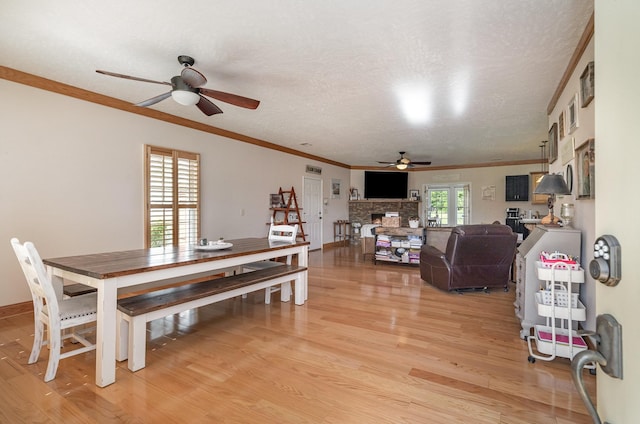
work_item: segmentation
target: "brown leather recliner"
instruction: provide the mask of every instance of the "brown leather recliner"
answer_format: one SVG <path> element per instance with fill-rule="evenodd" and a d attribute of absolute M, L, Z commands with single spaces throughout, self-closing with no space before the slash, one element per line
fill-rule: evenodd
<path fill-rule="evenodd" d="M 453 229 L 447 243 L 446 253 L 432 246 L 426 245 L 422 247 L 420 255 L 420 266 L 421 278 L 427 282 L 443 290 L 456 290 L 476 288 L 502 287 L 507 291 L 510 274 L 510 270 L 515 254 L 517 239 L 517 234 L 512 232 L 511 227 L 504 225 L 489 224 L 485 225 L 468 225 L 458 226 Z"/>

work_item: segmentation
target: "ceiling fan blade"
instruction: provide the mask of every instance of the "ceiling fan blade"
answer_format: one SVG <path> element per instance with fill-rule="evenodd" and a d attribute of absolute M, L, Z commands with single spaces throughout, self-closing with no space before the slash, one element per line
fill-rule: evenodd
<path fill-rule="evenodd" d="M 159 102 L 171 96 L 171 91 L 162 94 L 149 99 L 135 104 L 136 106 L 145 107 L 150 106 Z"/>
<path fill-rule="evenodd" d="M 220 114 L 224 112 L 220 109 L 220 108 L 210 101 L 201 95 L 200 100 L 196 105 L 205 115 L 210 116 L 216 114 Z"/>
<path fill-rule="evenodd" d="M 187 83 L 190 87 L 196 88 L 206 84 L 207 80 L 203 74 L 196 70 L 189 67 L 187 67 L 182 70 L 181 75 L 183 81 Z"/>
<path fill-rule="evenodd" d="M 418 161 L 411 161 L 411 164 L 416 165 L 431 165 L 432 162 L 430 161 L 426 161 L 422 162 Z"/>
<path fill-rule="evenodd" d="M 151 80 L 137 77 L 130 76 L 122 74 L 106 71 L 100 70 L 96 70 L 96 72 L 102 74 L 115 77 L 127 79 L 132 80 L 152 83 L 159 84 L 167 85 L 171 85 L 171 83 Z"/>
<path fill-rule="evenodd" d="M 237 95 L 209 89 L 200 88 L 200 93 L 218 100 L 237 106 L 252 109 L 256 109 L 260 103 L 260 101 L 252 99 Z"/>

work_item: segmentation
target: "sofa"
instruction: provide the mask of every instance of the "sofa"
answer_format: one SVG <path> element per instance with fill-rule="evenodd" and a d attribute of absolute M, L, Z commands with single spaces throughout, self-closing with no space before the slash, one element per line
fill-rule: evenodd
<path fill-rule="evenodd" d="M 460 225 L 452 229 L 444 252 L 433 246 L 427 245 L 423 246 L 420 253 L 420 270 L 421 278 L 428 283 L 442 290 L 485 289 L 493 287 L 503 287 L 507 292 L 510 275 L 510 269 L 515 256 L 517 236 L 508 225 L 495 224 Z"/>

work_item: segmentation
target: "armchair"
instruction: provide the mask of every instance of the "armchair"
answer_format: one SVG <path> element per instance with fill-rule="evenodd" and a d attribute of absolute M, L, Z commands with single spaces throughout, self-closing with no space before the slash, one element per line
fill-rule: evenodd
<path fill-rule="evenodd" d="M 510 272 L 516 250 L 517 234 L 513 233 L 510 226 L 491 224 L 457 226 L 452 231 L 447 243 L 446 251 L 443 252 L 432 246 L 426 245 L 422 247 L 420 255 L 420 273 L 423 280 L 443 290 L 456 290 L 474 288 L 503 287 L 507 292 Z"/>

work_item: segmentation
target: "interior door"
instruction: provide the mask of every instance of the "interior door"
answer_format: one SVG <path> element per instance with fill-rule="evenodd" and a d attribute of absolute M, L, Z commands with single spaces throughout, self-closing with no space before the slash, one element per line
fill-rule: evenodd
<path fill-rule="evenodd" d="M 307 235 L 307 239 L 310 243 L 309 250 L 322 249 L 322 180 L 319 178 L 305 176 L 303 179 L 303 201 L 302 218 L 305 223 L 304 228 Z"/>
<path fill-rule="evenodd" d="M 596 314 L 612 314 L 622 326 L 623 379 L 615 379 L 597 370 L 597 407 L 602 421 L 613 423 L 640 423 L 640 405 L 637 395 L 640 389 L 640 363 L 638 356 L 640 341 L 638 302 L 640 298 L 640 268 L 637 263 L 640 252 L 640 240 L 637 223 L 640 198 L 632 187 L 640 180 L 640 168 L 637 164 L 640 153 L 640 145 L 637 141 L 637 100 L 640 96 L 640 81 L 637 76 L 637 70 L 640 66 L 640 51 L 636 49 L 620 49 L 621 44 L 640 39 L 640 27 L 637 20 L 640 15 L 640 1 L 595 1 L 595 54 L 597 94 L 595 98 L 595 186 L 595 235 L 611 234 L 617 238 L 621 247 L 622 270 L 621 279 L 617 286 L 612 287 L 596 282 Z"/>

